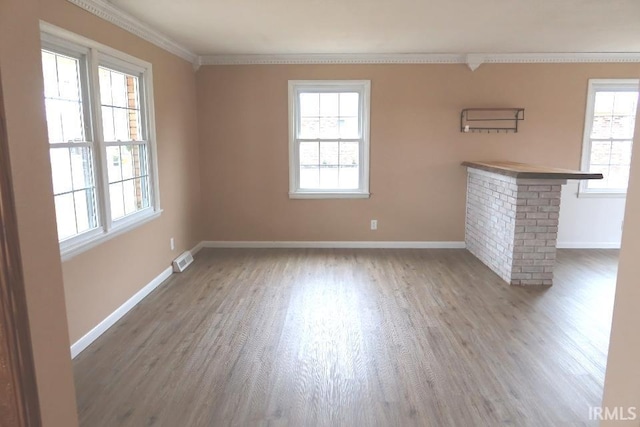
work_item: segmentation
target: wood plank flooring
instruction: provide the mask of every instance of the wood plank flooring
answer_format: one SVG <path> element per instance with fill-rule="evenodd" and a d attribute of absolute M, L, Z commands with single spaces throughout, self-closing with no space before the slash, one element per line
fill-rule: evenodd
<path fill-rule="evenodd" d="M 589 420 L 589 406 L 600 405 L 603 385 L 618 254 L 615 250 L 559 250 L 554 287 L 510 287 L 465 250 L 294 249 L 202 249 L 190 269 L 169 279 L 73 361 L 81 426 L 394 426 L 572 426 L 598 424 Z"/>

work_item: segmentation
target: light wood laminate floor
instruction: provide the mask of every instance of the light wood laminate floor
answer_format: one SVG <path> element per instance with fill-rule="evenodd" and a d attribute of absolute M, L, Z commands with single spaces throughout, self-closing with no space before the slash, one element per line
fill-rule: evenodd
<path fill-rule="evenodd" d="M 552 426 L 589 425 L 589 406 L 600 405 L 603 385 L 618 254 L 615 250 L 560 250 L 554 287 L 510 287 L 465 250 L 295 249 L 205 249 L 186 272 L 174 275 L 73 361 L 81 426 L 315 426 Z"/>

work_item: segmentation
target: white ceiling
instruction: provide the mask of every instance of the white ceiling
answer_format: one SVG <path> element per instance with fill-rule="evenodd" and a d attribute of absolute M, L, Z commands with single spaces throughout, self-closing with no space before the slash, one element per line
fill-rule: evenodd
<path fill-rule="evenodd" d="M 153 27 L 199 55 L 232 54 L 385 53 L 537 53 L 562 52 L 640 52 L 640 0 L 125 0 L 110 0 L 112 4 Z"/>

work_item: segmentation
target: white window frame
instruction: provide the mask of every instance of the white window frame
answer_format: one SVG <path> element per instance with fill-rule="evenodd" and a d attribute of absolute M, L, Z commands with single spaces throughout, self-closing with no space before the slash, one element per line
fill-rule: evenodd
<path fill-rule="evenodd" d="M 90 117 L 90 122 L 84 125 L 93 148 L 94 176 L 98 214 L 98 227 L 60 241 L 61 259 L 65 261 L 114 237 L 131 230 L 160 216 L 162 212 L 160 201 L 154 107 L 152 64 L 89 39 L 42 21 L 40 23 L 42 48 L 57 52 L 85 56 L 87 76 L 81 80 L 86 86 L 82 92 L 83 99 L 87 98 L 85 117 Z M 99 65 L 139 77 L 140 88 L 141 120 L 143 128 L 146 132 L 150 195 L 150 206 L 116 220 L 112 220 L 109 198 L 109 182 L 107 174 L 106 144 L 103 137 L 98 69 Z"/>
<path fill-rule="evenodd" d="M 369 141 L 370 125 L 370 80 L 289 80 L 288 87 L 289 108 L 288 112 L 289 120 L 289 197 L 294 199 L 301 198 L 307 199 L 312 198 L 319 199 L 342 198 L 369 198 L 369 161 L 370 145 Z M 362 143 L 359 148 L 359 188 L 346 190 L 336 189 L 320 189 L 316 190 L 300 189 L 299 164 L 299 148 L 297 135 L 300 123 L 299 102 L 301 92 L 358 92 L 360 96 L 359 114 Z M 331 141 L 340 141 L 340 138 L 335 138 Z"/>
<path fill-rule="evenodd" d="M 581 169 L 587 172 L 590 168 L 591 148 L 591 135 L 594 117 L 595 97 L 597 91 L 638 91 L 640 79 L 589 79 L 588 86 L 587 101 L 585 115 L 584 130 L 581 161 Z M 579 184 L 578 197 L 596 197 L 605 198 L 609 197 L 618 198 L 625 198 L 627 191 L 624 189 L 588 188 L 586 180 L 581 180 Z M 640 123 L 635 123 L 637 127 Z"/>

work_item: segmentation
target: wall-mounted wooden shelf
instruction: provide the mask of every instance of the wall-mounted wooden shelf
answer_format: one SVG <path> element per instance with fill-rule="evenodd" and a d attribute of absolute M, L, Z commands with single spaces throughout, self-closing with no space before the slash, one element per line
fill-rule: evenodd
<path fill-rule="evenodd" d="M 524 108 L 468 108 L 461 111 L 460 120 L 460 128 L 461 132 L 489 132 L 518 132 L 518 122 L 524 120 Z"/>

